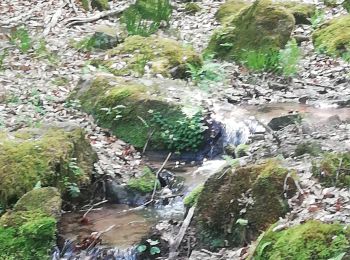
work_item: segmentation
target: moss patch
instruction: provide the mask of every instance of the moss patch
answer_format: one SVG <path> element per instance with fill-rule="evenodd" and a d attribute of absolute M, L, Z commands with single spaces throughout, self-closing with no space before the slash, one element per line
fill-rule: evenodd
<path fill-rule="evenodd" d="M 293 14 L 294 18 L 295 18 L 296 24 L 310 24 L 312 23 L 308 20 L 315 14 L 316 10 L 316 5 L 312 4 L 303 3 L 295 1 L 281 1 L 280 4 Z"/>
<path fill-rule="evenodd" d="M 243 9 L 227 24 L 222 28 L 217 30 L 212 36 L 206 51 L 208 53 L 213 53 L 218 57 L 228 59 L 242 60 L 244 55 L 249 51 L 260 52 L 270 52 L 277 51 L 285 46 L 290 37 L 295 24 L 295 20 L 292 14 L 282 6 L 278 4 L 274 4 L 268 0 L 258 0 L 251 5 Z"/>
<path fill-rule="evenodd" d="M 313 259 L 327 260 L 328 259 L 334 259 L 338 256 L 349 251 L 350 247 L 350 235 L 349 228 L 336 224 L 325 224 L 318 221 L 309 221 L 305 223 L 279 232 L 273 232 L 272 228 L 264 235 L 257 248 L 254 258 L 256 260 L 296 259 L 304 260 Z"/>
<path fill-rule="evenodd" d="M 61 208 L 61 202 L 60 195 L 55 188 L 50 187 L 46 188 L 40 188 L 29 192 L 22 197 L 15 206 L 13 211 L 9 211 L 0 218 L 0 259 L 22 259 L 27 260 L 50 259 L 50 253 L 52 248 L 56 242 L 56 220 Z"/>
<path fill-rule="evenodd" d="M 197 211 L 195 217 L 197 224 L 197 232 L 201 242 L 206 246 L 215 247 L 211 241 L 222 241 L 227 240 L 230 246 L 238 246 L 243 244 L 243 242 L 253 240 L 263 230 L 276 221 L 288 211 L 287 204 L 283 196 L 284 190 L 284 183 L 288 170 L 283 168 L 274 161 L 271 161 L 261 165 L 253 165 L 245 167 L 240 167 L 236 169 L 231 168 L 225 169 L 215 174 L 206 182 L 197 202 Z M 288 184 L 290 188 L 288 194 L 290 195 L 294 192 L 295 188 L 292 180 L 288 179 Z M 246 227 L 240 223 L 247 221 Z"/>
<path fill-rule="evenodd" d="M 195 53 L 192 48 L 182 46 L 182 45 L 174 40 L 170 39 L 153 36 L 149 37 L 131 36 L 126 38 L 124 43 L 118 46 L 109 52 L 109 54 L 112 58 L 111 60 L 103 63 L 114 75 L 126 75 L 131 74 L 142 75 L 145 73 L 144 69 L 147 63 L 151 64 L 151 74 L 160 74 L 165 77 L 184 78 L 187 76 L 187 63 L 199 66 L 203 63 L 199 55 Z M 117 62 L 123 62 L 127 65 L 120 69 L 114 69 L 113 66 L 114 62 L 112 60 L 117 56 L 122 58 Z"/>
<path fill-rule="evenodd" d="M 241 0 L 230 0 L 228 1 L 227 1 L 219 7 L 218 11 L 216 12 L 215 16 L 218 21 L 223 24 L 227 23 L 233 20 L 233 17 L 239 13 L 242 9 L 250 5 L 251 4 L 249 1 Z"/>
<path fill-rule="evenodd" d="M 328 187 L 333 186 L 349 188 L 350 186 L 350 174 L 349 176 L 350 168 L 350 152 L 346 152 L 344 153 L 328 153 L 324 155 L 320 162 L 314 161 L 312 169 L 313 175 L 319 179 L 322 184 Z"/>
<path fill-rule="evenodd" d="M 183 201 L 185 206 L 187 207 L 191 207 L 197 203 L 198 199 L 198 198 L 204 187 L 204 185 L 199 185 L 191 191 L 184 199 Z"/>
<path fill-rule="evenodd" d="M 92 173 L 93 164 L 96 158 L 96 156 L 90 145 L 85 139 L 84 132 L 80 129 L 69 131 L 63 129 L 54 128 L 50 129 L 28 129 L 15 133 L 16 138 L 4 136 L 0 140 L 0 204 L 6 206 L 15 202 L 24 194 L 33 188 L 37 182 L 41 181 L 43 186 L 55 186 L 65 193 L 67 182 L 80 184 L 81 185 L 87 184 Z M 81 171 L 79 175 L 70 169 L 69 164 L 74 157 L 77 163 Z"/>
<path fill-rule="evenodd" d="M 324 24 L 318 29 L 314 32 L 312 36 L 314 45 L 319 51 L 324 52 L 332 56 L 341 56 L 349 53 L 350 49 L 350 15 L 346 15 L 333 19 L 328 22 Z"/>
<path fill-rule="evenodd" d="M 138 191 L 142 193 L 150 193 L 152 192 L 154 188 L 155 182 L 157 182 L 157 187 L 159 187 L 159 183 L 154 173 L 147 167 L 146 167 L 143 172 L 142 176 L 141 176 L 137 178 L 130 179 L 128 183 L 127 184 L 128 188 L 129 188 L 132 190 Z"/>

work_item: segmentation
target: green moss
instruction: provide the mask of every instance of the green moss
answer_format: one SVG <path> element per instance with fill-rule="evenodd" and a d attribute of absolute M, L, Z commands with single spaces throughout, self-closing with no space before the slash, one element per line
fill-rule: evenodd
<path fill-rule="evenodd" d="M 241 0 L 229 0 L 222 4 L 216 13 L 215 16 L 218 21 L 223 24 L 227 23 L 231 21 L 232 21 L 233 17 L 239 13 L 242 9 L 250 5 L 249 1 Z"/>
<path fill-rule="evenodd" d="M 298 144 L 295 150 L 295 156 L 300 156 L 304 154 L 309 154 L 313 156 L 318 156 L 322 151 L 320 144 L 319 144 L 315 142 L 304 142 L 299 144 Z"/>
<path fill-rule="evenodd" d="M 146 166 L 141 177 L 130 179 L 130 180 L 127 184 L 128 187 L 133 190 L 138 191 L 142 193 L 150 193 L 152 192 L 154 188 L 155 182 L 157 182 L 157 187 L 159 187 L 159 183 L 154 173 L 147 167 Z"/>
<path fill-rule="evenodd" d="M 238 246 L 255 239 L 260 232 L 276 221 L 288 211 L 287 203 L 283 195 L 284 191 L 284 182 L 289 171 L 282 167 L 272 160 L 262 165 L 254 165 L 232 169 L 223 169 L 209 178 L 199 196 L 197 204 L 197 210 L 195 218 L 197 223 L 197 231 L 201 242 L 206 246 L 210 246 L 212 240 L 216 239 L 223 240 L 227 240 L 230 246 Z M 287 179 L 290 189 L 287 193 L 290 195 L 295 191 L 295 187 L 292 181 Z M 240 224 L 240 219 L 245 219 L 249 225 L 245 227 Z"/>
<path fill-rule="evenodd" d="M 0 141 L 0 204 L 6 206 L 14 202 L 33 187 L 39 181 L 45 186 L 53 186 L 58 187 L 61 191 L 65 191 L 65 182 L 69 181 L 77 183 L 80 185 L 86 184 L 89 180 L 95 158 L 95 154 L 90 146 L 86 141 L 83 131 L 79 129 L 72 131 L 66 131 L 62 129 L 51 129 L 47 130 L 41 129 L 36 130 L 25 130 L 16 136 L 26 137 L 26 139 L 14 138 L 16 139 L 4 137 Z M 71 158 L 76 158 L 82 174 L 78 176 L 68 168 Z M 29 133 L 32 138 L 27 138 Z"/>
<path fill-rule="evenodd" d="M 101 11 L 104 10 L 108 10 L 109 8 L 108 0 L 92 0 L 92 2 L 91 3 L 93 8 L 96 7 L 97 9 Z"/>
<path fill-rule="evenodd" d="M 344 0 L 342 4 L 343 8 L 347 10 L 347 12 L 350 12 L 350 0 Z"/>
<path fill-rule="evenodd" d="M 190 3 L 186 3 L 185 6 L 185 10 L 187 13 L 191 13 L 191 14 L 201 11 L 202 8 L 196 3 L 192 2 L 188 2 Z"/>
<path fill-rule="evenodd" d="M 13 210 L 6 212 L 0 219 L 0 259 L 22 259 L 27 260 L 50 259 L 50 253 L 52 248 L 56 242 L 56 219 L 61 209 L 61 204 L 60 195 L 55 188 L 40 188 L 29 192 L 22 197 L 15 206 Z"/>
<path fill-rule="evenodd" d="M 198 198 L 204 187 L 204 185 L 199 185 L 191 191 L 184 199 L 183 201 L 185 206 L 187 207 L 191 207 L 197 203 Z"/>
<path fill-rule="evenodd" d="M 349 188 L 350 186 L 350 178 L 349 174 L 350 168 L 350 152 L 346 152 L 344 153 L 328 153 L 323 156 L 320 162 L 314 161 L 312 169 L 313 175 L 319 179 L 322 184 L 328 187 L 333 186 Z"/>
<path fill-rule="evenodd" d="M 250 51 L 258 52 L 262 53 L 276 51 L 284 47 L 290 38 L 293 28 L 294 30 L 295 20 L 292 14 L 283 7 L 278 4 L 274 4 L 268 0 L 258 0 L 252 4 L 252 5 L 242 9 L 231 21 L 222 28 L 217 30 L 213 35 L 206 50 L 206 53 L 214 53 L 217 57 L 229 59 L 243 60 L 245 54 Z"/>
<path fill-rule="evenodd" d="M 350 15 L 342 16 L 341 17 L 335 18 L 324 24 L 318 29 L 314 32 L 312 36 L 314 45 L 318 50 L 327 54 L 331 56 L 341 56 L 349 53 L 350 49 Z"/>
<path fill-rule="evenodd" d="M 348 252 L 350 248 L 350 234 L 349 229 L 337 224 L 325 224 L 318 221 L 309 221 L 305 223 L 282 231 L 273 232 L 271 227 L 263 237 L 258 246 L 254 258 L 256 260 L 263 260 L 296 259 L 305 260 L 312 259 L 327 260 L 339 256 L 340 254 Z"/>
<path fill-rule="evenodd" d="M 121 61 L 127 64 L 123 69 L 110 69 L 111 72 L 116 75 L 137 74 L 143 74 L 145 65 L 149 62 L 152 63 L 151 72 L 153 74 L 160 74 L 167 77 L 183 78 L 187 76 L 187 68 L 186 64 L 189 63 L 200 66 L 202 63 L 200 56 L 196 54 L 192 48 L 185 47 L 172 39 L 162 38 L 154 36 L 149 37 L 131 36 L 126 38 L 124 43 L 118 46 L 109 52 L 111 57 L 122 55 Z M 111 68 L 112 63 L 109 61 L 105 62 L 105 66 Z M 170 72 L 176 68 L 176 73 L 172 73 Z"/>

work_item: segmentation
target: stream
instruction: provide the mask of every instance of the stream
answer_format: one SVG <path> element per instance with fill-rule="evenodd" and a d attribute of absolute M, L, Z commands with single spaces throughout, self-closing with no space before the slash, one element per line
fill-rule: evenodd
<path fill-rule="evenodd" d="M 94 210 L 89 213 L 89 222 L 82 225 L 79 221 L 85 212 L 73 212 L 63 214 L 60 226 L 60 234 L 66 242 L 65 248 L 59 253 L 55 252 L 53 259 L 73 259 L 74 252 L 66 245 L 71 241 L 88 236 L 93 232 L 104 230 L 113 225 L 116 227 L 101 236 L 102 244 L 97 248 L 110 248 L 107 252 L 97 249 L 90 250 L 91 259 L 96 259 L 98 255 L 102 259 L 122 259 L 131 260 L 136 259 L 137 251 L 135 246 L 148 235 L 151 228 L 160 221 L 173 219 L 179 221 L 183 219 L 186 210 L 182 201 L 184 196 L 197 186 L 204 183 L 208 177 L 224 166 L 227 162 L 219 156 L 217 156 L 199 163 L 188 163 L 171 161 L 166 168 L 181 182 L 181 189 L 173 189 L 171 194 L 183 194 L 180 196 L 168 199 L 168 203 L 158 202 L 153 206 L 134 211 L 128 211 L 129 206 L 118 204 L 104 204 L 100 210 Z M 317 106 L 310 106 L 291 103 L 272 104 L 259 107 L 251 106 L 239 107 L 226 103 L 226 104 L 213 104 L 213 119 L 223 124 L 223 145 L 236 145 L 248 142 L 249 137 L 257 133 L 265 133 L 265 129 L 259 122 L 267 123 L 273 118 L 294 113 L 300 113 L 305 121 L 314 124 L 325 120 L 336 115 L 343 120 L 350 120 L 350 108 L 338 108 L 321 104 Z M 148 158 L 144 158 L 145 164 L 153 168 L 159 168 L 163 161 Z M 115 258 L 108 258 L 109 254 Z"/>

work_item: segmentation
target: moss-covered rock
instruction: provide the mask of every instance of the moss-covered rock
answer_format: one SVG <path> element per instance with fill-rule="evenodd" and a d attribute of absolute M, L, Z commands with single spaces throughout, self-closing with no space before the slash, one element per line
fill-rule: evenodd
<path fill-rule="evenodd" d="M 314 15 L 316 8 L 315 4 L 310 4 L 293 1 L 276 1 L 276 3 L 282 7 L 286 8 L 288 11 L 292 13 L 294 17 L 297 24 L 310 24 L 309 18 L 310 18 Z M 230 0 L 223 3 L 218 10 L 215 16 L 219 22 L 220 21 L 223 24 L 231 22 L 234 18 L 234 16 L 238 14 L 241 10 L 251 5 L 251 1 L 247 0 Z"/>
<path fill-rule="evenodd" d="M 331 56 L 341 56 L 349 53 L 350 49 L 350 15 L 342 16 L 341 17 L 335 18 L 329 21 L 324 24 L 314 32 L 312 36 L 314 45 L 316 49 L 327 54 Z"/>
<path fill-rule="evenodd" d="M 170 39 L 153 36 L 149 37 L 131 36 L 126 38 L 124 43 L 118 46 L 109 52 L 110 60 L 102 63 L 105 66 L 115 75 L 127 75 L 131 74 L 142 75 L 145 73 L 145 67 L 147 63 L 151 66 L 150 73 L 155 74 L 160 74 L 165 77 L 184 78 L 188 75 L 187 71 L 188 69 L 186 64 L 188 63 L 199 66 L 203 63 L 200 57 L 192 48 L 183 46 L 174 40 Z M 125 64 L 126 65 L 122 68 L 115 69 L 114 62 Z"/>
<path fill-rule="evenodd" d="M 191 137 L 187 136 L 188 140 L 178 139 L 183 143 L 173 146 L 169 145 L 170 138 L 166 133 L 179 129 L 179 127 L 186 127 L 180 131 L 189 131 L 193 132 L 193 126 L 181 124 L 186 116 L 182 113 L 181 106 L 173 101 L 170 101 L 166 98 L 167 86 L 161 87 L 152 82 L 146 86 L 140 81 L 135 79 L 131 80 L 127 80 L 108 74 L 100 74 L 93 78 L 80 83 L 70 97 L 71 100 L 76 99 L 80 100 L 81 109 L 88 113 L 92 114 L 102 126 L 110 128 L 116 136 L 133 145 L 134 147 L 142 149 L 149 138 L 147 149 L 154 150 L 174 149 L 179 151 L 195 149 L 196 147 L 192 147 L 193 143 Z M 200 141 L 204 138 L 202 133 L 200 137 L 196 136 L 192 137 Z M 160 124 L 159 121 L 165 122 L 165 118 L 169 124 Z M 151 131 L 153 133 L 150 138 Z"/>
<path fill-rule="evenodd" d="M 210 247 L 223 246 L 225 239 L 230 246 L 238 246 L 245 242 L 255 239 L 260 232 L 276 221 L 288 211 L 288 207 L 284 195 L 284 182 L 289 171 L 282 167 L 272 160 L 263 164 L 236 168 L 226 168 L 211 176 L 204 185 L 203 191 L 199 195 L 195 217 L 198 236 L 203 244 Z M 295 189 L 293 181 L 288 178 L 287 182 L 290 189 L 286 192 L 290 197 Z"/>
<path fill-rule="evenodd" d="M 350 174 L 349 176 L 350 168 L 350 152 L 343 153 L 329 153 L 325 154 L 319 162 L 315 161 L 313 163 L 312 171 L 314 176 L 318 178 L 322 184 L 328 187 L 333 186 L 349 188 L 350 186 Z"/>
<path fill-rule="evenodd" d="M 69 189 L 69 184 L 75 183 L 79 185 L 83 185 L 89 183 L 89 179 L 92 174 L 93 164 L 96 159 L 96 155 L 93 151 L 90 145 L 85 139 L 85 133 L 79 128 L 64 129 L 53 127 L 54 128 L 26 129 L 11 133 L 2 133 L 0 136 L 0 204 L 6 206 L 15 202 L 24 194 L 35 186 L 40 181 L 43 186 L 56 186 L 60 191 L 65 192 Z M 71 168 L 73 165 L 78 167 Z"/>
<path fill-rule="evenodd" d="M 61 207 L 61 201 L 60 194 L 57 189 L 50 187 L 45 188 L 39 188 L 26 193 L 16 204 L 13 210 L 6 212 L 0 219 L 0 259 L 22 259 L 27 260 L 50 259 L 50 252 L 56 241 L 56 223 L 60 213 Z"/>
<path fill-rule="evenodd" d="M 234 16 L 238 14 L 242 9 L 252 4 L 250 3 L 252 2 L 245 0 L 228 0 L 223 4 L 221 5 L 215 15 L 216 19 L 221 23 L 224 24 L 229 22 L 233 20 Z"/>
<path fill-rule="evenodd" d="M 272 227 L 267 231 L 259 243 L 252 259 L 259 260 L 294 259 L 306 260 L 311 259 L 327 260 L 330 259 L 349 259 L 345 257 L 339 257 L 343 256 L 347 253 L 347 257 L 349 257 L 350 245 L 350 228 L 337 224 L 327 224 L 317 221 L 308 221 L 306 223 L 292 227 L 286 230 L 278 231 L 274 232 Z"/>
<path fill-rule="evenodd" d="M 252 51 L 259 53 L 270 53 L 278 50 L 284 47 L 289 40 L 295 24 L 295 20 L 292 14 L 282 6 L 269 0 L 258 0 L 251 5 L 243 9 L 227 24 L 213 33 L 206 51 L 208 53 L 214 53 L 217 57 L 230 59 L 243 60 L 247 52 Z"/>
<path fill-rule="evenodd" d="M 14 207 L 14 211 L 25 211 L 40 210 L 46 214 L 52 216 L 59 216 L 61 212 L 60 211 L 62 203 L 61 196 L 57 188 L 51 187 L 42 187 L 44 188 L 39 188 L 29 191 L 18 200 Z"/>

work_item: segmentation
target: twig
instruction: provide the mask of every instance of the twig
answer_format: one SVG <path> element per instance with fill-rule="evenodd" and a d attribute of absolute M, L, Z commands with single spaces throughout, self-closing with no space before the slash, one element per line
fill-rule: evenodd
<path fill-rule="evenodd" d="M 78 14 L 78 10 L 75 4 L 74 0 L 69 0 L 71 6 L 75 14 Z"/>
<path fill-rule="evenodd" d="M 343 157 L 341 157 L 339 161 L 339 164 L 336 172 L 336 176 L 335 185 L 337 184 L 340 171 L 340 169 L 342 165 L 343 161 Z"/>
<path fill-rule="evenodd" d="M 87 215 L 94 207 L 102 204 L 108 202 L 108 200 L 103 200 L 105 201 L 102 201 L 92 205 L 86 212 L 83 216 L 82 218 L 86 218 Z"/>
<path fill-rule="evenodd" d="M 278 144 L 279 147 L 281 145 L 281 141 L 275 132 L 267 125 L 260 121 L 261 120 L 256 119 L 256 121 L 266 129 L 275 139 Z"/>
<path fill-rule="evenodd" d="M 95 241 L 99 239 L 101 235 L 108 232 L 113 229 L 116 225 L 114 225 L 116 224 L 112 225 L 103 231 L 98 232 L 94 238 L 94 240 L 90 243 L 89 247 L 85 250 L 87 251 L 93 246 Z"/>
<path fill-rule="evenodd" d="M 170 152 L 161 166 L 156 173 L 156 178 L 154 184 L 151 200 L 149 201 L 153 201 L 154 199 L 155 194 L 157 186 L 159 174 L 163 169 L 168 161 L 172 154 L 172 152 Z"/>
<path fill-rule="evenodd" d="M 178 234 L 174 240 L 172 239 L 170 239 L 169 244 L 169 260 L 173 259 L 177 259 L 178 252 L 177 251 L 182 241 L 186 231 L 193 217 L 195 209 L 195 206 L 192 206 L 189 210 L 187 215 L 184 221 L 183 222 Z"/>
<path fill-rule="evenodd" d="M 149 134 L 146 142 L 143 148 L 142 153 L 143 154 L 144 154 L 147 148 L 149 142 L 155 131 L 154 128 Z"/>
<path fill-rule="evenodd" d="M 66 21 L 66 25 L 69 27 L 75 25 L 85 23 L 96 21 L 100 19 L 105 17 L 112 16 L 119 14 L 125 11 L 129 6 L 130 5 L 127 5 L 120 8 L 113 10 L 112 10 L 101 12 L 89 17 L 77 17 L 69 19 Z"/>

